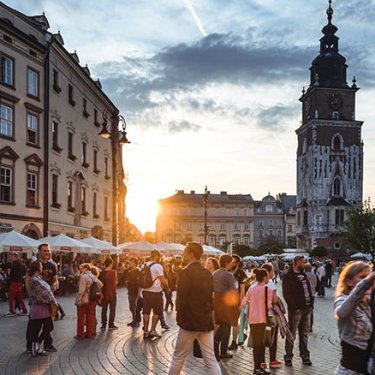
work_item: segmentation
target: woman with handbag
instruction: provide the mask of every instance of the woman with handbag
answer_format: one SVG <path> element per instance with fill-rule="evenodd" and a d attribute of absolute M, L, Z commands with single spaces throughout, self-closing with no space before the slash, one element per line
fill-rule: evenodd
<path fill-rule="evenodd" d="M 269 334 L 272 333 L 268 318 L 268 312 L 272 307 L 272 302 L 277 302 L 274 294 L 268 290 L 267 284 L 269 280 L 269 275 L 266 269 L 254 269 L 253 272 L 255 276 L 257 283 L 251 286 L 245 296 L 241 304 L 241 308 L 243 308 L 249 304 L 249 314 L 248 319 L 250 327 L 253 344 L 254 370 L 253 374 L 260 375 L 270 374 L 269 370 L 262 368 L 261 364 L 265 362 L 265 350 L 266 344 L 265 339 L 270 339 Z M 270 341 L 268 345 L 272 344 Z"/>
<path fill-rule="evenodd" d="M 373 344 L 373 328 L 371 316 L 370 295 L 375 279 L 375 272 L 371 272 L 370 265 L 362 261 L 355 261 L 347 264 L 343 269 L 340 275 L 336 290 L 336 298 L 334 302 L 334 308 L 335 316 L 337 321 L 342 350 L 342 355 L 340 363 L 336 371 L 336 375 L 352 375 L 369 374 L 368 369 L 368 364 Z"/>
<path fill-rule="evenodd" d="M 92 284 L 95 283 L 97 284 L 97 289 L 101 289 L 103 287 L 103 283 L 95 276 L 91 273 L 91 266 L 89 263 L 85 263 L 80 266 L 81 272 L 81 277 L 80 275 L 78 294 L 77 294 L 75 303 L 77 307 L 77 335 L 74 337 L 79 340 L 86 338 L 93 338 L 93 326 L 96 302 L 96 301 L 90 299 L 90 289 Z M 86 332 L 83 330 L 86 322 Z"/>

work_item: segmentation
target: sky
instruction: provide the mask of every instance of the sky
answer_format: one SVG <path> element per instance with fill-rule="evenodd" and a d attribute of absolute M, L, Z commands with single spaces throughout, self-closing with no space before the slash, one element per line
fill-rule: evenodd
<path fill-rule="evenodd" d="M 309 86 L 309 68 L 313 59 L 318 55 L 322 28 L 327 22 L 327 0 L 61 0 L 12 0 L 5 3 L 28 15 L 46 14 L 53 32 L 60 31 L 69 52 L 76 50 L 82 65 L 88 64 L 92 76 L 101 80 L 104 90 L 127 120 L 127 135 L 132 144 L 123 146 L 123 162 L 128 190 L 127 199 L 127 217 L 143 231 L 155 231 L 157 199 L 173 195 L 176 190 L 203 192 L 205 184 L 212 193 L 247 194 L 258 200 L 270 193 L 274 195 L 283 192 L 296 195 L 296 156 L 297 138 L 295 132 L 301 121 L 301 104 L 299 100 L 303 86 Z M 349 82 L 354 74 L 361 89 L 357 95 L 356 118 L 364 122 L 362 133 L 365 147 L 364 198 L 375 197 L 375 113 L 374 108 L 375 86 L 375 29 L 372 24 L 375 17 L 375 0 L 333 0 L 333 23 L 339 28 L 340 52 L 347 58 Z"/>

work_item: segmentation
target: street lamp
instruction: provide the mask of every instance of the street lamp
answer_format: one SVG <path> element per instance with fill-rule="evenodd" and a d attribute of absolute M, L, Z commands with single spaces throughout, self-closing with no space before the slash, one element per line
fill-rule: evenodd
<path fill-rule="evenodd" d="M 115 247 L 118 242 L 118 226 L 121 221 L 120 217 L 121 213 L 119 212 L 121 208 L 118 201 L 119 195 L 121 192 L 123 181 L 122 182 L 123 172 L 121 161 L 122 154 L 121 145 L 131 143 L 127 138 L 126 127 L 126 119 L 121 115 L 116 112 L 116 117 L 111 114 L 107 108 L 103 112 L 103 119 L 102 128 L 99 134 L 100 137 L 104 139 L 111 139 L 112 157 L 112 173 L 113 177 L 112 182 L 112 226 L 112 242 Z M 110 117 L 110 131 L 108 128 L 107 118 Z M 125 208 L 122 216 L 125 216 Z M 121 128 L 119 127 L 120 123 L 122 124 Z M 126 190 L 124 194 L 126 195 Z"/>
<path fill-rule="evenodd" d="M 117 128 L 122 122 L 122 128 L 119 132 L 119 143 L 122 144 L 128 144 L 132 143 L 127 139 L 126 125 L 127 126 L 125 118 L 120 114 L 118 116 L 118 121 Z M 99 134 L 103 139 L 107 139 L 111 137 L 111 133 L 108 129 L 108 125 L 107 120 L 108 110 L 106 109 L 103 113 L 103 119 L 102 128 Z"/>
<path fill-rule="evenodd" d="M 209 196 L 209 193 L 207 189 L 207 186 L 205 186 L 205 192 L 203 197 L 204 209 L 204 244 L 207 245 L 207 238 L 209 230 L 209 227 L 207 223 L 208 221 L 208 212 L 207 208 Z"/>

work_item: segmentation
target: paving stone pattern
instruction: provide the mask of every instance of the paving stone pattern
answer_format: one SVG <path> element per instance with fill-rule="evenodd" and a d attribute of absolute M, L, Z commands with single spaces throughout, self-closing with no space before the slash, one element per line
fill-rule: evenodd
<path fill-rule="evenodd" d="M 113 331 L 100 331 L 98 326 L 98 335 L 94 339 L 78 341 L 74 339 L 76 324 L 76 314 L 73 296 L 58 298 L 67 314 L 64 320 L 55 322 L 55 328 L 53 332 L 54 344 L 59 351 L 46 356 L 33 358 L 25 352 L 25 332 L 28 318 L 20 316 L 8 318 L 2 316 L 7 310 L 7 303 L 0 302 L 0 374 L 8 375 L 23 374 L 35 375 L 66 374 L 78 375 L 111 374 L 130 374 L 134 375 L 147 374 L 167 374 L 175 344 L 178 328 L 175 322 L 175 312 L 166 312 L 166 321 L 172 328 L 168 331 L 163 331 L 162 338 L 144 341 L 141 328 L 130 328 L 125 325 L 130 321 L 128 307 L 126 289 L 119 289 L 116 322 L 120 329 Z M 282 375 L 286 374 L 321 375 L 333 374 L 340 357 L 340 348 L 335 320 L 332 313 L 333 289 L 327 289 L 327 297 L 316 299 L 314 331 L 310 336 L 309 345 L 313 366 L 309 367 L 303 366 L 298 354 L 298 339 L 295 345 L 293 367 L 285 367 L 273 370 L 273 374 Z M 252 374 L 253 369 L 252 350 L 246 347 L 240 347 L 234 354 L 234 359 L 221 361 L 222 372 L 226 375 Z M 202 359 L 196 359 L 191 355 L 187 358 L 182 374 L 189 375 L 206 375 L 207 371 L 204 367 Z M 284 341 L 279 337 L 278 359 L 282 361 L 284 352 Z M 100 323 L 100 308 L 97 308 L 98 323 Z"/>

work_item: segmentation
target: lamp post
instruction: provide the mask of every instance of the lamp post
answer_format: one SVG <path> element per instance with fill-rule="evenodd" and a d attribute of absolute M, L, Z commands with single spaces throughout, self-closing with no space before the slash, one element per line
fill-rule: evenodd
<path fill-rule="evenodd" d="M 120 220 L 118 209 L 119 182 L 119 178 L 123 178 L 123 169 L 118 167 L 123 164 L 121 160 L 122 152 L 120 145 L 132 143 L 127 138 L 126 126 L 127 126 L 125 118 L 120 114 L 116 113 L 112 113 L 105 109 L 103 113 L 103 119 L 102 128 L 99 134 L 103 139 L 111 139 L 112 157 L 112 175 L 113 179 L 112 186 L 113 191 L 112 208 L 113 206 L 112 215 L 112 243 L 115 247 L 118 243 L 118 223 Z M 110 132 L 108 129 L 107 116 L 111 116 L 111 121 Z M 124 217 L 125 215 L 125 207 L 124 209 Z M 125 193 L 126 195 L 126 188 Z"/>
<path fill-rule="evenodd" d="M 209 196 L 209 191 L 207 190 L 207 186 L 205 186 L 205 192 L 203 197 L 204 209 L 204 244 L 207 245 L 207 238 L 209 230 L 209 227 L 207 223 L 208 221 L 208 212 L 207 208 Z"/>

